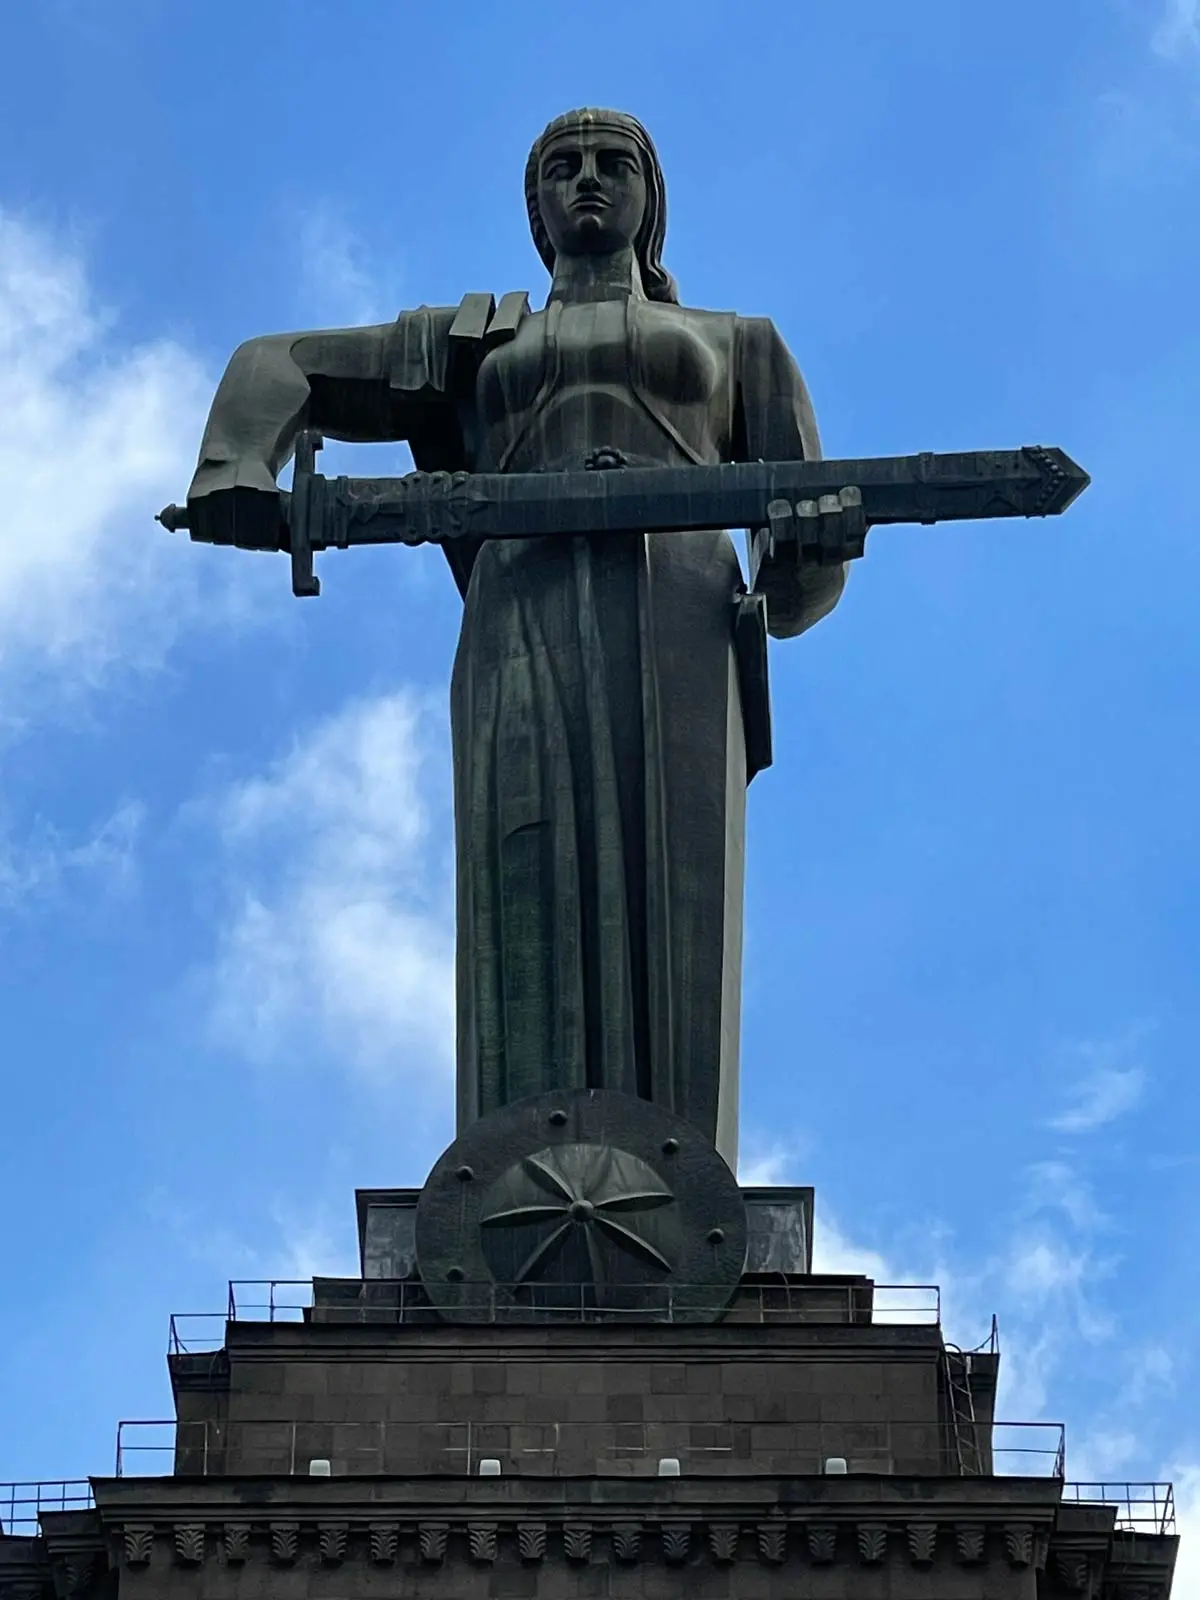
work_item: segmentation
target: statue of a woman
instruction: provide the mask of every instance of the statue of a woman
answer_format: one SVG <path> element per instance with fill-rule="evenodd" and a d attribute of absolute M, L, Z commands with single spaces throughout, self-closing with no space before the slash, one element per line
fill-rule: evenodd
<path fill-rule="evenodd" d="M 495 541 L 445 547 L 466 607 L 451 688 L 457 852 L 459 1132 L 496 1107 L 548 1089 L 609 1088 L 656 1102 L 702 1128 L 732 1166 L 736 1158 L 745 792 L 762 752 L 746 728 L 766 724 L 763 679 L 740 669 L 734 622 L 746 590 L 729 534 L 712 532 Z M 769 321 L 682 308 L 661 261 L 666 203 L 659 161 L 646 131 L 629 115 L 588 109 L 554 120 L 532 148 L 525 179 L 532 238 L 553 279 L 545 310 L 531 313 L 525 295 L 405 313 L 388 326 L 254 339 L 236 352 L 215 400 L 188 500 L 194 534 L 216 542 L 278 548 L 277 474 L 305 426 L 345 440 L 408 440 L 418 469 L 506 472 L 808 458 L 820 453 L 810 400 L 792 359 Z M 793 636 L 825 615 L 841 595 L 843 569 L 801 564 L 795 549 L 762 540 L 750 549 L 751 577 L 775 636 Z"/>

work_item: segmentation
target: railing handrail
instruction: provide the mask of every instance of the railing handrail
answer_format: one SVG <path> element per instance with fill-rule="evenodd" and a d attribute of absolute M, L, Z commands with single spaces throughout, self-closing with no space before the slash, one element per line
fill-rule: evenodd
<path fill-rule="evenodd" d="M 20 1528 L 38 1529 L 41 1512 L 90 1508 L 94 1503 L 91 1482 L 86 1478 L 51 1480 L 18 1480 L 0 1483 L 0 1533 L 14 1536 Z"/>
<path fill-rule="evenodd" d="M 595 1287 L 587 1282 L 540 1286 L 500 1283 L 490 1280 L 459 1282 L 458 1290 L 477 1302 L 472 1311 L 482 1310 L 489 1321 L 518 1322 L 529 1316 L 553 1318 L 577 1314 L 584 1318 L 611 1321 L 687 1317 L 688 1291 L 718 1288 L 727 1295 L 728 1285 L 703 1283 L 651 1285 L 644 1282 L 611 1282 L 605 1286 L 603 1304 L 594 1303 Z M 765 1273 L 744 1281 L 730 1303 L 731 1313 L 756 1304 L 761 1320 L 807 1312 L 814 1321 L 828 1298 L 850 1318 L 860 1315 L 879 1325 L 941 1326 L 941 1292 L 938 1284 L 880 1283 L 871 1280 L 825 1283 Z M 291 1321 L 314 1308 L 314 1279 L 268 1278 L 229 1280 L 227 1321 Z M 426 1293 L 418 1278 L 347 1278 L 336 1280 L 372 1291 L 381 1299 L 377 1310 L 430 1309 Z M 649 1290 L 655 1295 L 655 1303 L 613 1304 L 623 1292 L 644 1296 Z M 906 1296 L 909 1304 L 887 1304 L 889 1297 Z M 385 1301 L 389 1292 L 397 1298 L 394 1309 Z M 280 1298 L 280 1290 L 299 1291 L 289 1298 Z M 352 1304 L 327 1308 L 349 1313 Z M 372 1309 L 369 1298 L 363 1309 Z"/>
<path fill-rule="evenodd" d="M 1138 1531 L 1152 1528 L 1159 1534 L 1171 1533 L 1175 1526 L 1174 1486 L 1171 1481 L 1139 1480 L 1123 1480 L 1070 1481 L 1064 1484 L 1063 1498 L 1074 1503 L 1103 1505 L 1117 1507 L 1116 1530 L 1121 1531 Z"/>
<path fill-rule="evenodd" d="M 300 1460 L 331 1455 L 326 1437 L 340 1441 L 335 1453 L 362 1463 L 364 1451 L 379 1459 L 369 1470 L 383 1470 L 384 1456 L 399 1438 L 401 1453 L 414 1446 L 414 1471 L 429 1471 L 429 1462 L 461 1456 L 468 1474 L 481 1456 L 508 1456 L 518 1462 L 518 1471 L 545 1461 L 590 1451 L 589 1437 L 596 1440 L 592 1462 L 571 1470 L 596 1470 L 605 1459 L 675 1455 L 697 1463 L 685 1473 L 716 1457 L 746 1458 L 746 1471 L 753 1473 L 755 1455 L 821 1460 L 846 1455 L 862 1462 L 885 1457 L 890 1465 L 905 1458 L 939 1461 L 946 1448 L 946 1418 L 866 1421 L 853 1416 L 800 1422 L 635 1422 L 584 1421 L 530 1422 L 524 1418 L 430 1422 L 282 1420 L 278 1418 L 124 1419 L 117 1428 L 117 1476 L 124 1476 L 127 1457 L 171 1453 L 173 1469 L 207 1474 L 210 1460 L 221 1461 L 227 1450 L 267 1456 L 287 1465 L 256 1466 L 255 1471 L 291 1474 Z M 996 1428 L 1027 1437 L 1036 1429 L 1046 1444 L 1031 1437 L 1020 1445 L 991 1442 L 988 1458 L 992 1476 L 1014 1476 L 996 1470 L 997 1462 L 1018 1459 L 1030 1464 L 1051 1463 L 1039 1471 L 1019 1470 L 1015 1475 L 1060 1480 L 1065 1428 L 1060 1422 L 1028 1421 L 996 1423 Z M 130 1436 L 138 1429 L 168 1430 L 166 1443 L 142 1443 Z M 776 1461 L 767 1475 L 794 1470 L 807 1473 L 820 1467 L 789 1468 Z M 941 1469 L 921 1466 L 917 1474 Z"/>

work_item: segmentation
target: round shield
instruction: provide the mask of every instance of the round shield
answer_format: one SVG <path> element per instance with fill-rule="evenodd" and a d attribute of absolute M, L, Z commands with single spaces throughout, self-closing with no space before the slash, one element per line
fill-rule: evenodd
<path fill-rule="evenodd" d="M 437 1162 L 421 1194 L 416 1213 L 417 1265 L 430 1300 L 446 1319 L 463 1321 L 716 1320 L 732 1296 L 743 1269 L 746 1246 L 746 1210 L 735 1177 L 704 1135 L 676 1115 L 641 1099 L 607 1090 L 544 1093 L 501 1109 L 470 1126 Z"/>

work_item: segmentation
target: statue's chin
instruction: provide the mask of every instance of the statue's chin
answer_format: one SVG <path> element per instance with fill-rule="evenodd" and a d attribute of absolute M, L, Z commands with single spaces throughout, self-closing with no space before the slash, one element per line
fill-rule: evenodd
<path fill-rule="evenodd" d="M 571 253 L 582 255 L 603 255 L 612 254 L 621 247 L 623 241 L 611 233 L 602 215 L 585 213 L 575 219 L 574 234 Z"/>

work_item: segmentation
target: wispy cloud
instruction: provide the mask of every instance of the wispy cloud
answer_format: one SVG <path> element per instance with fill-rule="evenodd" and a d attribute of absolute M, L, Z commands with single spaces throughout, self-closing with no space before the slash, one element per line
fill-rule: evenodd
<path fill-rule="evenodd" d="M 1196 1600 L 1200 1595 L 1200 1462 L 1192 1456 L 1178 1459 L 1165 1468 L 1161 1476 L 1174 1484 L 1176 1527 L 1180 1542 L 1171 1590 L 1172 1600 Z"/>
<path fill-rule="evenodd" d="M 180 345 L 165 340 L 121 348 L 106 314 L 93 301 L 84 262 L 76 250 L 14 215 L 0 212 L 0 504 L 0 670 L 6 678 L 49 670 L 64 686 L 93 681 L 115 661 L 155 660 L 184 614 L 187 583 L 164 536 L 156 537 L 152 513 L 188 482 L 209 387 L 198 361 Z"/>
<path fill-rule="evenodd" d="M 129 885 L 135 873 L 136 847 L 144 820 L 144 807 L 137 801 L 125 801 L 81 840 L 67 839 L 45 819 L 40 820 L 26 839 L 17 842 L 0 834 L 0 911 L 26 910 L 54 899 L 68 884 L 85 880 L 105 893 L 118 892 Z"/>
<path fill-rule="evenodd" d="M 448 1072 L 454 1041 L 452 930 L 444 829 L 432 829 L 427 775 L 433 740 L 425 708 L 415 696 L 403 692 L 356 701 L 315 727 L 264 774 L 235 786 L 210 807 L 230 881 L 230 910 L 220 929 L 212 989 L 214 1019 L 220 1034 L 254 1059 L 266 1060 L 323 1045 L 331 1059 L 386 1080 L 399 1073 Z"/>
<path fill-rule="evenodd" d="M 1133 1109 L 1140 1102 L 1146 1086 L 1145 1070 L 1139 1063 L 1127 1061 L 1136 1040 L 1127 1039 L 1113 1042 L 1084 1044 L 1077 1049 L 1084 1069 L 1070 1089 L 1070 1104 L 1049 1122 L 1050 1126 L 1061 1132 L 1080 1134 L 1096 1131 Z"/>
<path fill-rule="evenodd" d="M 1200 0 L 1163 0 L 1163 10 L 1152 40 L 1153 48 L 1159 55 L 1174 59 L 1189 50 L 1200 50 Z"/>
<path fill-rule="evenodd" d="M 355 326 L 391 320 L 400 311 L 398 274 L 383 269 L 345 218 L 330 204 L 318 204 L 305 211 L 299 219 L 299 297 L 304 315 L 327 326 Z"/>
<path fill-rule="evenodd" d="M 1019 1214 L 1026 1216 L 1059 1211 L 1077 1233 L 1098 1233 L 1109 1227 L 1109 1219 L 1096 1201 L 1091 1185 L 1079 1170 L 1070 1163 L 1062 1160 L 1048 1160 L 1031 1164 L 1025 1171 L 1025 1194 L 1018 1207 Z"/>

